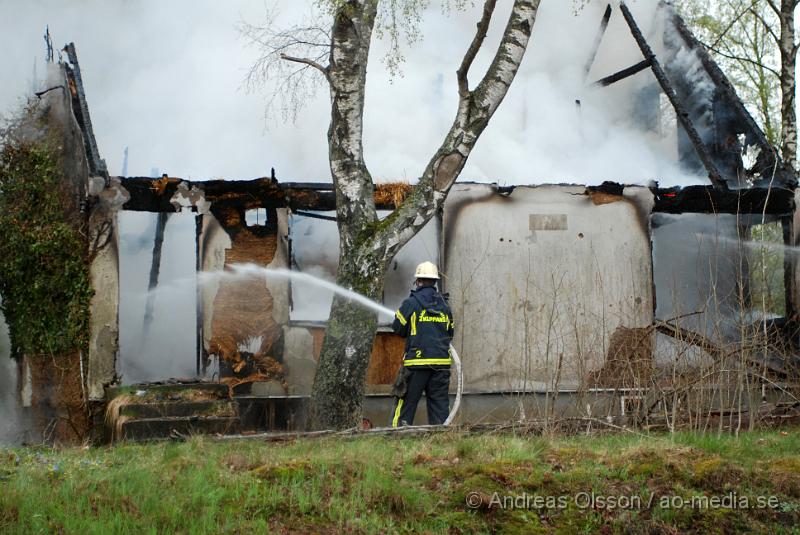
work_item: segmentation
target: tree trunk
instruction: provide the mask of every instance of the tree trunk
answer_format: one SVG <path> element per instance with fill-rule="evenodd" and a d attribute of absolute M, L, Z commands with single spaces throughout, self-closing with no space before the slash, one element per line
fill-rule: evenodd
<path fill-rule="evenodd" d="M 330 85 L 332 112 L 328 134 L 330 166 L 336 193 L 340 248 L 337 283 L 377 301 L 382 295 L 386 268 L 393 257 L 441 208 L 448 192 L 459 175 L 478 139 L 507 93 L 522 60 L 532 31 L 539 0 L 516 0 L 495 57 L 483 78 L 473 90 L 468 88 L 467 73 L 485 38 L 497 0 L 485 0 L 483 14 L 476 33 L 458 71 L 459 104 L 455 120 L 442 144 L 431 159 L 410 195 L 386 220 L 379 223 L 375 209 L 372 180 L 363 158 L 362 139 L 364 95 L 367 62 L 377 6 L 376 0 L 348 0 L 335 11 L 329 65 L 324 71 Z M 321 351 L 311 399 L 311 427 L 341 429 L 357 425 L 360 421 L 366 374 L 377 325 L 376 313 L 335 296 Z"/>
<path fill-rule="evenodd" d="M 363 158 L 362 134 L 366 71 L 372 31 L 374 27 L 377 5 L 373 0 L 350 0 L 338 8 L 334 16 L 330 57 L 327 75 L 330 86 L 332 110 L 328 137 L 330 166 L 337 197 L 337 220 L 340 244 L 337 284 L 356 291 L 372 299 L 379 299 L 383 288 L 383 259 L 369 261 L 357 253 L 365 230 L 374 225 L 377 219 L 374 201 L 372 180 Z M 336 295 L 333 302 L 313 386 L 311 404 L 311 426 L 318 429 L 352 427 L 360 421 L 366 371 L 377 326 L 377 314 Z"/>
<path fill-rule="evenodd" d="M 366 374 L 377 328 L 376 313 L 337 295 L 333 301 L 313 387 L 312 400 L 312 426 L 317 429 L 343 429 L 356 426 L 361 420 Z M 373 270 L 369 280 L 363 280 L 359 292 L 374 300 L 379 300 L 383 287 L 384 270 L 383 265 Z M 363 267 L 350 265 L 344 269 L 340 267 L 338 275 L 342 285 L 349 285 L 353 280 L 362 279 Z"/>
<path fill-rule="evenodd" d="M 797 121 L 795 105 L 796 79 L 796 64 L 797 48 L 795 44 L 795 34 L 794 11 L 798 0 L 781 0 L 780 13 L 780 28 L 779 45 L 781 60 L 780 84 L 781 90 L 781 124 L 782 134 L 781 155 L 784 163 L 794 171 L 796 170 L 797 147 Z"/>

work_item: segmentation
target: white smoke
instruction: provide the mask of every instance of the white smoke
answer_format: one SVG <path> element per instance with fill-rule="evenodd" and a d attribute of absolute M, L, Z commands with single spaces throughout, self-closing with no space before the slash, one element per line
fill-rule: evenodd
<path fill-rule="evenodd" d="M 323 87 L 300 115 L 296 124 L 283 124 L 275 117 L 264 131 L 263 104 L 270 87 L 261 94 L 248 94 L 240 89 L 247 69 L 255 60 L 257 51 L 245 46 L 236 29 L 240 20 L 260 23 L 265 6 L 244 0 L 225 2 L 198 1 L 138 2 L 87 0 L 78 4 L 47 0 L 21 5 L 0 1 L 0 43 L 15 51 L 4 70 L 10 83 L 0 88 L 0 110 L 7 109 L 29 86 L 34 56 L 41 56 L 41 30 L 50 21 L 56 45 L 75 39 L 100 151 L 113 173 L 121 170 L 124 147 L 130 146 L 130 175 L 146 175 L 154 165 L 173 176 L 236 179 L 267 175 L 273 165 L 282 180 L 329 181 L 326 141 L 329 106 L 327 93 Z M 654 80 L 648 70 L 606 89 L 586 89 L 582 69 L 590 53 L 606 2 L 592 0 L 575 16 L 572 0 L 542 1 L 529 49 L 518 77 L 464 170 L 462 180 L 495 181 L 509 185 L 554 182 L 594 183 L 609 180 L 637 183 L 658 179 L 663 185 L 705 182 L 705 178 L 689 176 L 677 166 L 673 140 L 640 129 L 633 120 L 639 103 L 631 96 Z M 391 81 L 382 60 L 388 45 L 384 40 L 374 43 L 368 78 L 365 133 L 366 158 L 375 178 L 415 180 L 449 128 L 456 109 L 456 70 L 480 17 L 481 1 L 461 12 L 442 13 L 438 2 L 431 2 L 422 22 L 422 42 L 405 50 L 404 76 Z M 643 58 L 617 8 L 588 79 L 592 81 L 638 62 Z M 657 54 L 661 54 L 661 25 L 654 0 L 629 1 L 629 5 Z M 470 77 L 473 85 L 489 63 L 512 3 L 502 1 Z M 313 1 L 271 0 L 282 12 L 281 22 L 288 25 L 311 12 Z M 583 102 L 579 112 L 574 100 Z"/>
<path fill-rule="evenodd" d="M 157 214 L 142 212 L 121 212 L 119 218 L 120 242 L 120 354 L 118 369 L 124 384 L 174 378 L 190 378 L 196 375 L 196 342 L 197 325 L 195 272 L 196 268 L 194 213 L 172 213 L 165 228 L 158 285 L 153 291 L 153 320 L 148 330 L 144 325 L 144 320 Z"/>
<path fill-rule="evenodd" d="M 17 392 L 17 377 L 18 373 L 16 362 L 10 358 L 10 344 L 8 328 L 0 311 L 0 444 L 17 443 L 20 438 L 20 413 L 19 398 Z"/>
<path fill-rule="evenodd" d="M 339 243 L 338 231 L 335 222 L 291 214 L 289 230 L 292 243 L 293 269 L 331 283 L 335 282 L 336 271 L 338 263 Z M 432 261 L 439 265 L 437 238 L 438 221 L 434 218 L 396 255 L 387 271 L 382 303 L 395 310 L 409 294 L 416 266 L 423 261 Z M 311 284 L 301 278 L 291 279 L 292 304 L 290 319 L 296 321 L 327 321 L 334 291 Z M 380 324 L 391 324 L 390 317 L 379 317 Z M 389 215 L 390 211 L 381 210 L 377 213 L 381 219 Z M 320 215 L 333 216 L 334 212 L 321 212 Z"/>
<path fill-rule="evenodd" d="M 658 87 L 649 69 L 607 88 L 592 88 L 587 84 L 641 61 L 643 58 L 619 10 L 615 9 L 588 77 L 583 73 L 607 2 L 592 1 L 576 16 L 571 2 L 542 2 L 526 56 L 508 95 L 488 127 L 462 173 L 462 180 L 495 181 L 506 184 L 571 183 L 591 184 L 609 180 L 638 184 L 656 180 L 663 185 L 707 183 L 703 177 L 692 176 L 678 166 L 674 135 L 662 136 L 636 123 L 642 104 L 636 97 L 642 90 Z M 450 124 L 456 108 L 456 68 L 471 35 L 476 17 L 475 9 L 455 16 L 452 20 L 435 17 L 433 9 L 425 24 L 425 42 L 409 54 L 407 69 L 415 74 L 371 94 L 368 84 L 366 143 L 367 158 L 376 176 L 389 178 L 401 168 L 404 176 L 412 177 L 420 172 Z M 662 53 L 663 22 L 655 1 L 640 1 L 629 4 L 638 22 L 657 54 Z M 510 7 L 510 2 L 497 14 L 487 41 L 470 76 L 474 85 L 490 60 Z M 379 86 L 386 73 L 374 68 L 368 82 Z M 435 68 L 439 72 L 429 74 L 429 84 L 418 84 L 420 74 Z M 375 55 L 385 52 L 378 45 Z M 442 26 L 455 26 L 443 32 Z"/>

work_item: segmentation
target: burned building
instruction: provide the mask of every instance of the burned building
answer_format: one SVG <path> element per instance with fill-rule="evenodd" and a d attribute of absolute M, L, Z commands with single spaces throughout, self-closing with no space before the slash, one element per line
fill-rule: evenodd
<path fill-rule="evenodd" d="M 652 72 L 654 81 L 637 95 L 654 113 L 637 118 L 647 128 L 661 128 L 660 102 L 668 101 L 680 164 L 707 176 L 711 185 L 667 188 L 626 184 L 513 186 L 457 182 L 440 213 L 400 252 L 387 273 L 384 303 L 393 308 L 405 297 L 416 263 L 430 259 L 440 266 L 458 325 L 454 343 L 464 363 L 464 396 L 460 421 L 477 422 L 559 414 L 602 416 L 675 411 L 679 401 L 719 415 L 730 408 L 780 402 L 796 380 L 797 313 L 800 306 L 799 271 L 794 251 L 798 241 L 796 177 L 783 163 L 736 95 L 728 80 L 669 7 L 660 34 L 666 54 L 658 58 L 624 3 L 615 15 L 624 19 L 641 52 L 641 62 L 595 82 L 605 88 L 642 72 Z M 105 244 L 90 265 L 93 285 L 89 350 L 77 364 L 86 403 L 103 407 L 112 399 L 118 437 L 143 437 L 205 429 L 216 432 L 297 427 L 311 389 L 332 294 L 297 281 L 290 273 L 303 272 L 331 279 L 336 269 L 338 245 L 332 184 L 288 182 L 273 176 L 246 181 L 191 181 L 165 175 L 161 177 L 109 177 L 95 142 L 73 45 L 61 69 L 68 92 L 52 92 L 42 98 L 64 99 L 79 129 L 86 165 L 84 188 L 90 225 Z M 403 341 L 391 333 L 387 318 L 381 319 L 367 375 L 366 417 L 381 426 L 388 420 L 391 384 L 402 357 Z M 400 204 L 411 186 L 396 184 L 376 187 L 375 203 L 383 216 Z M 180 262 L 167 269 L 162 252 L 180 246 Z M 777 236 L 767 262 L 762 244 L 764 235 Z M 268 268 L 239 275 L 234 268 L 244 264 Z M 22 390 L 31 389 L 30 373 L 23 364 Z M 609 7 L 600 26 L 599 44 L 613 10 Z M 173 342 L 146 348 L 148 338 Z M 188 402 L 207 412 L 185 412 Z M 684 68 L 693 57 L 691 80 Z M 748 385 L 737 384 L 745 371 Z"/>

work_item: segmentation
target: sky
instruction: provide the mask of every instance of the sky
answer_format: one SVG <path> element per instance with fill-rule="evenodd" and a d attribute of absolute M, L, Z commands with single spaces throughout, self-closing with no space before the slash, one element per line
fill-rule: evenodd
<path fill-rule="evenodd" d="M 154 170 L 189 179 L 248 179 L 268 175 L 272 166 L 281 181 L 330 181 L 325 138 L 329 119 L 328 92 L 321 86 L 293 122 L 284 122 L 279 115 L 265 117 L 265 103 L 273 86 L 268 83 L 253 93 L 244 88 L 245 75 L 259 54 L 240 34 L 241 23 L 262 24 L 269 9 L 277 9 L 279 25 L 320 18 L 310 0 L 28 0 L 0 0 L 0 43 L 8 53 L 1 59 L 5 82 L 0 85 L 0 113 L 7 116 L 20 106 L 34 84 L 34 64 L 41 78 L 44 58 L 43 30 L 48 23 L 56 48 L 75 41 L 98 146 L 112 174 L 122 174 L 124 148 L 129 147 L 128 176 L 148 176 Z M 629 120 L 633 112 L 630 91 L 653 81 L 649 70 L 606 90 L 588 90 L 582 73 L 605 3 L 592 0 L 577 13 L 573 0 L 544 0 L 518 77 L 466 165 L 460 179 L 515 184 L 554 182 L 593 183 L 611 180 L 642 184 L 656 179 L 663 184 L 704 182 L 677 169 L 674 140 L 657 138 L 633 128 Z M 435 0 L 423 14 L 420 42 L 406 48 L 402 76 L 392 78 L 381 61 L 388 49 L 385 40 L 375 39 L 370 58 L 365 109 L 365 159 L 375 179 L 415 181 L 448 130 L 456 110 L 457 94 L 455 72 L 480 16 L 480 4 L 446 15 Z M 619 13 L 615 13 L 589 78 L 594 81 L 642 59 Z M 473 85 L 488 64 L 509 13 L 511 0 L 500 0 L 486 43 L 470 73 Z M 651 0 L 628 1 L 646 34 L 654 35 L 658 28 Z"/>

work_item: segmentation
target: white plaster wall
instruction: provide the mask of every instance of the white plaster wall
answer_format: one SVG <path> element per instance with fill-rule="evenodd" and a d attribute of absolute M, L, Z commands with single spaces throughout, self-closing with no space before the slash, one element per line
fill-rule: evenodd
<path fill-rule="evenodd" d="M 272 277 L 266 276 L 266 286 L 273 300 L 273 317 L 278 324 L 287 324 L 289 320 L 289 281 L 285 278 Z M 285 269 L 290 267 L 288 251 L 288 210 L 284 208 L 280 208 L 276 210 L 277 214 L 277 242 L 275 254 L 272 261 L 268 264 L 267 268 L 280 268 Z"/>
<path fill-rule="evenodd" d="M 455 343 L 464 364 L 465 391 L 487 391 L 550 388 L 576 388 L 586 373 L 601 366 L 610 336 L 618 326 L 645 327 L 653 322 L 651 254 L 647 220 L 652 207 L 652 194 L 645 188 L 626 188 L 624 200 L 595 206 L 582 186 L 517 187 L 508 197 L 495 193 L 491 185 L 457 184 L 447 199 L 444 216 L 444 275 L 456 321 Z M 547 219 L 540 216 L 550 216 L 552 230 L 531 230 Z"/>
<path fill-rule="evenodd" d="M 106 216 L 113 224 L 113 235 L 108 245 L 98 252 L 90 267 L 91 280 L 94 291 L 91 301 L 90 330 L 90 339 L 87 366 L 87 392 L 90 400 L 103 400 L 105 395 L 105 386 L 112 383 L 116 376 L 116 362 L 119 351 L 119 306 L 120 286 L 118 253 L 119 243 L 117 210 L 112 210 Z"/>
<path fill-rule="evenodd" d="M 313 356 L 313 347 L 314 341 L 312 336 L 307 328 L 285 326 L 284 331 L 284 348 L 283 361 L 288 389 L 288 395 L 310 395 L 316 371 L 317 362 Z"/>

